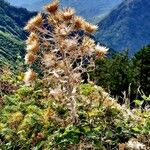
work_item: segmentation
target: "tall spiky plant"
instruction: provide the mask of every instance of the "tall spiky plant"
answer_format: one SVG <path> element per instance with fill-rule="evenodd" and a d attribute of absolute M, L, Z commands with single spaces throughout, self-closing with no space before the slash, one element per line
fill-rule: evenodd
<path fill-rule="evenodd" d="M 27 46 L 26 49 L 27 53 L 25 57 L 25 62 L 29 65 L 29 69 L 25 75 L 25 83 L 28 84 L 32 83 L 36 77 L 36 73 L 32 70 L 32 66 L 36 61 L 40 62 L 41 70 L 42 68 L 44 74 L 42 78 L 45 83 L 46 80 L 46 84 L 49 85 L 49 96 L 55 100 L 60 101 L 66 104 L 70 110 L 71 113 L 70 116 L 73 122 L 77 122 L 76 97 L 78 93 L 77 89 L 79 85 L 82 81 L 81 74 L 87 72 L 87 66 L 94 67 L 94 59 L 98 57 L 102 57 L 106 54 L 108 49 L 97 44 L 97 46 L 94 40 L 90 38 L 90 34 L 91 34 L 97 30 L 97 26 L 94 25 L 86 21 L 81 17 L 75 15 L 75 11 L 73 8 L 69 8 L 59 9 L 59 0 L 55 0 L 49 4 L 45 6 L 45 12 L 39 13 L 33 18 L 28 22 L 25 28 L 30 34 L 26 42 Z M 81 35 L 81 31 L 85 33 Z"/>

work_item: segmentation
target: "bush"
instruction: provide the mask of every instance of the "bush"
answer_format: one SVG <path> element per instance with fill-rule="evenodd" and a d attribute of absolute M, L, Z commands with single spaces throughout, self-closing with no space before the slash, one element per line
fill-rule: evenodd
<path fill-rule="evenodd" d="M 34 90 L 29 87 L 22 87 L 17 90 L 15 94 L 3 97 L 5 103 L 0 111 L 1 114 L 0 119 L 0 129 L 1 147 L 4 149 L 22 148 L 27 149 L 66 149 L 70 148 L 83 149 L 90 148 L 95 149 L 108 149 L 109 146 L 112 149 L 116 147 L 121 143 L 125 143 L 132 137 L 136 137 L 144 135 L 149 135 L 150 131 L 149 123 L 149 117 L 150 113 L 147 111 L 141 112 L 141 109 L 135 109 L 133 112 L 124 107 L 120 105 L 99 87 L 91 84 L 80 85 L 80 94 L 78 97 L 77 104 L 76 108 L 77 108 L 78 121 L 75 125 L 72 121 L 69 115 L 69 109 L 62 103 L 46 97 L 44 91 L 39 91 L 35 86 Z M 37 100 L 37 94 L 39 95 Z"/>
<path fill-rule="evenodd" d="M 62 11 L 58 9 L 58 1 L 56 0 L 46 6 L 46 9 L 48 14 L 39 14 L 34 18 L 30 20 L 26 27 L 31 33 L 27 41 L 27 53 L 25 59 L 30 68 L 25 75 L 25 85 L 21 85 L 22 81 L 11 79 L 19 87 L 14 91 L 6 95 L 2 93 L 3 105 L 0 111 L 0 148 L 4 149 L 29 149 L 38 150 L 43 149 L 47 150 L 54 149 L 62 150 L 69 149 L 117 149 L 122 146 L 129 148 L 133 148 L 135 142 L 138 148 L 147 146 L 149 143 L 145 140 L 143 140 L 144 144 L 138 142 L 132 139 L 133 137 L 140 141 L 140 137 L 144 137 L 146 139 L 150 132 L 149 124 L 149 117 L 150 113 L 148 109 L 143 111 L 139 108 L 132 111 L 125 107 L 120 105 L 105 92 L 102 88 L 97 86 L 90 82 L 89 84 L 83 84 L 81 77 L 82 73 L 86 73 L 87 69 L 93 69 L 94 65 L 94 59 L 98 56 L 102 58 L 108 49 L 97 44 L 88 36 L 91 32 L 95 31 L 96 27 L 79 17 L 74 16 L 74 10 L 70 8 Z M 31 69 L 38 65 L 41 72 L 38 78 L 36 73 Z M 75 30 L 85 30 L 83 36 L 76 34 Z M 51 24 L 49 27 L 45 22 L 47 17 Z M 63 44 L 66 39 L 67 43 Z M 42 19 L 44 15 L 46 18 Z"/>

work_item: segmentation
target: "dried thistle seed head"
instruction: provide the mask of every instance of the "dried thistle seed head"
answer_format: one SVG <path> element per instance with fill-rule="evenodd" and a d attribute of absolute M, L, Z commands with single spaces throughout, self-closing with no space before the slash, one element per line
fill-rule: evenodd
<path fill-rule="evenodd" d="M 73 24 L 74 22 L 74 28 L 78 30 L 83 28 L 84 23 L 85 21 L 82 17 L 76 16 L 74 18 Z"/>
<path fill-rule="evenodd" d="M 30 19 L 24 29 L 28 31 L 32 31 L 36 29 L 36 27 L 40 27 L 43 21 L 42 14 L 40 13 L 39 12 L 36 16 Z"/>
<path fill-rule="evenodd" d="M 100 45 L 101 44 L 97 44 L 95 47 L 95 51 L 96 53 L 99 57 L 103 57 L 107 54 L 109 49 L 105 47 Z"/>
<path fill-rule="evenodd" d="M 65 48 L 70 51 L 71 50 L 75 50 L 76 49 L 78 44 L 78 40 L 75 38 L 71 38 L 73 39 L 66 39 L 65 38 L 64 43 L 66 47 Z"/>
<path fill-rule="evenodd" d="M 87 36 L 86 35 L 83 39 L 82 45 L 84 45 L 88 47 L 92 47 L 95 46 L 95 41 L 89 37 Z"/>
<path fill-rule="evenodd" d="M 38 35 L 36 33 L 32 32 L 31 31 L 30 36 L 29 34 L 27 41 L 26 39 L 26 44 L 32 44 L 32 43 L 34 40 L 39 41 Z"/>
<path fill-rule="evenodd" d="M 48 18 L 48 23 L 54 25 L 58 25 L 59 21 L 61 21 L 61 15 L 59 11 L 54 14 L 49 15 Z"/>
<path fill-rule="evenodd" d="M 86 35 L 83 39 L 82 44 L 82 46 L 86 49 L 84 50 L 89 49 L 95 46 L 95 41 L 89 37 L 87 36 Z"/>
<path fill-rule="evenodd" d="M 71 27 L 64 25 L 66 24 L 61 24 L 61 25 L 56 27 L 54 32 L 56 32 L 54 33 L 58 36 L 66 36 L 72 31 Z"/>
<path fill-rule="evenodd" d="M 62 14 L 62 18 L 67 21 L 68 20 L 72 19 L 73 15 L 75 14 L 75 10 L 72 8 L 66 8 L 63 12 L 62 10 L 61 16 Z"/>
<path fill-rule="evenodd" d="M 37 57 L 32 53 L 27 53 L 25 56 L 25 63 L 28 64 L 33 64 L 35 61 Z"/>
<path fill-rule="evenodd" d="M 32 43 L 28 44 L 26 48 L 26 50 L 27 52 L 36 53 L 38 52 L 40 48 L 39 44 L 37 40 L 33 40 L 35 41 L 32 41 Z"/>
<path fill-rule="evenodd" d="M 93 54 L 93 50 L 95 45 L 95 41 L 89 37 L 87 36 L 86 35 L 83 39 L 82 43 L 80 47 L 80 51 L 82 55 L 87 54 L 91 56 Z"/>
<path fill-rule="evenodd" d="M 59 5 L 59 0 L 54 0 L 49 4 L 48 4 L 44 7 L 47 12 L 52 13 L 56 13 L 58 9 Z"/>
<path fill-rule="evenodd" d="M 43 64 L 47 67 L 54 67 L 55 66 L 57 61 L 55 56 L 51 54 L 45 54 L 43 58 Z"/>
<path fill-rule="evenodd" d="M 25 73 L 24 82 L 27 84 L 31 83 L 30 82 L 34 81 L 37 75 L 36 74 L 32 69 L 30 69 Z"/>
<path fill-rule="evenodd" d="M 92 33 L 97 31 L 98 27 L 98 26 L 92 24 L 87 22 L 85 22 L 84 25 L 84 30 L 89 33 Z"/>

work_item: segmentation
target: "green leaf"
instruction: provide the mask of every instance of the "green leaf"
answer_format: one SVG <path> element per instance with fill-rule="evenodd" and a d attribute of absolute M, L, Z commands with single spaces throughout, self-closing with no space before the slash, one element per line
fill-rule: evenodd
<path fill-rule="evenodd" d="M 133 127 L 135 128 L 132 128 L 133 132 L 138 133 L 142 132 L 140 131 L 142 130 L 137 127 Z"/>
<path fill-rule="evenodd" d="M 150 101 L 150 94 L 148 97 L 145 95 L 143 95 L 142 98 L 146 101 Z"/>
<path fill-rule="evenodd" d="M 134 100 L 134 101 L 137 106 L 141 106 L 144 102 L 144 100 Z"/>

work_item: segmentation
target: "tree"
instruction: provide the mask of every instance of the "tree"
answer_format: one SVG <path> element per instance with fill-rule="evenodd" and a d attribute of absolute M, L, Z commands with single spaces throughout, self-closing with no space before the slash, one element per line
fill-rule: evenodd
<path fill-rule="evenodd" d="M 148 96 L 150 92 L 150 45 L 146 46 L 143 48 L 136 54 L 135 55 L 134 60 L 133 58 L 134 65 L 138 72 L 136 75 L 137 84 L 138 84 L 143 92 Z"/>
<path fill-rule="evenodd" d="M 91 76 L 94 77 L 94 78 L 97 84 L 103 87 L 108 91 L 114 96 L 120 97 L 120 102 L 122 98 L 123 100 L 124 95 L 123 92 L 127 92 L 126 93 L 128 97 L 130 96 L 135 97 L 135 78 L 134 78 L 136 70 L 135 70 L 133 66 L 132 59 L 130 59 L 128 55 L 128 51 L 123 52 L 125 53 L 117 53 L 112 56 L 112 57 L 105 59 L 100 59 L 96 61 L 96 69 L 94 73 L 95 74 Z M 131 95 L 127 93 L 132 93 L 132 95 Z M 132 91 L 129 91 L 130 90 Z"/>

